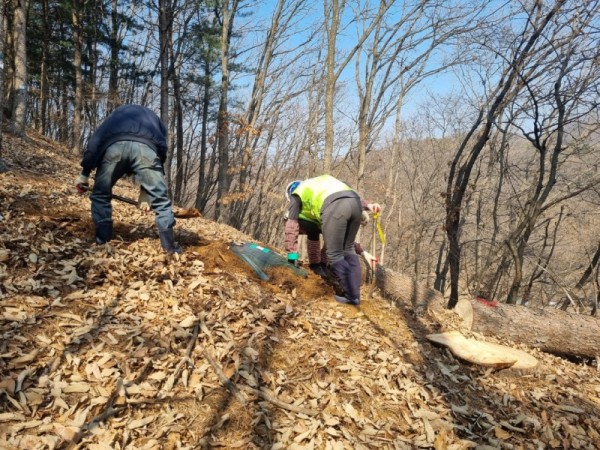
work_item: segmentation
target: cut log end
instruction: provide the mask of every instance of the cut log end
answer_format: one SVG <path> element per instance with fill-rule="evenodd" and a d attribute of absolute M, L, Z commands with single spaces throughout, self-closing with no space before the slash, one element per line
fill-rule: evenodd
<path fill-rule="evenodd" d="M 426 335 L 426 338 L 432 342 L 448 347 L 451 352 L 456 356 L 461 359 L 478 365 L 500 369 L 508 368 L 519 369 L 532 369 L 538 366 L 539 362 L 536 358 L 523 351 L 506 346 L 467 338 L 457 331 L 452 331 L 443 333 Z"/>
<path fill-rule="evenodd" d="M 533 308 L 520 305 L 512 305 L 494 301 L 486 302 L 468 299 L 460 300 L 453 310 L 447 310 L 447 301 L 442 294 L 429 288 L 423 283 L 419 283 L 407 275 L 379 266 L 376 273 L 377 286 L 384 297 L 404 309 L 409 309 L 430 333 L 455 329 L 472 331 L 479 335 L 499 337 L 503 342 L 513 342 L 563 357 L 596 359 L 600 345 L 600 319 L 589 315 L 569 313 L 555 308 Z M 431 319 L 438 322 L 438 328 L 432 328 L 429 323 Z"/>

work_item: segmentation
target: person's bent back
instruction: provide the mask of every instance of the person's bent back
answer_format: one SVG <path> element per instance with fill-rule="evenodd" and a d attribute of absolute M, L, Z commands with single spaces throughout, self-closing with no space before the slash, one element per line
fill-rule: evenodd
<path fill-rule="evenodd" d="M 176 223 L 168 193 L 163 167 L 167 154 L 167 134 L 165 126 L 157 115 L 146 107 L 135 105 L 123 105 L 114 110 L 104 121 L 91 137 L 81 160 L 82 171 L 76 182 L 76 188 L 82 193 L 89 189 L 89 177 L 92 171 L 96 170 L 95 182 L 90 196 L 92 203 L 92 218 L 95 225 L 95 239 L 97 244 L 103 244 L 111 240 L 113 236 L 112 208 L 111 201 L 113 187 L 119 179 L 126 175 L 134 174 L 156 215 L 155 222 L 158 230 L 162 248 L 169 254 L 180 253 L 181 249 L 175 244 L 173 228 Z"/>

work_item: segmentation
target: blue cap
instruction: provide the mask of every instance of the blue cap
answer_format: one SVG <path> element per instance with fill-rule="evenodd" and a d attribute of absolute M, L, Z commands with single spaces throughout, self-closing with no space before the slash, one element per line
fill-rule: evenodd
<path fill-rule="evenodd" d="M 290 196 L 297 188 L 302 181 L 303 180 L 296 180 L 289 183 L 286 188 L 286 197 L 288 201 L 290 200 Z"/>

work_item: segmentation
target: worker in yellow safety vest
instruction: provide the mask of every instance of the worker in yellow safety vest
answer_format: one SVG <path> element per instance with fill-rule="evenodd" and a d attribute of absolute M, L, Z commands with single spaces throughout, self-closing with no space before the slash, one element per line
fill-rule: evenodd
<path fill-rule="evenodd" d="M 346 184 L 330 175 L 325 174 L 314 178 L 293 181 L 287 185 L 286 192 L 289 201 L 288 214 L 285 229 L 285 248 L 288 253 L 288 263 L 297 264 L 298 258 L 298 236 L 300 232 L 300 221 L 308 221 L 315 224 L 320 228 L 326 247 L 328 265 L 343 291 L 343 295 L 334 295 L 335 300 L 341 303 L 356 305 L 360 304 L 361 267 L 355 248 L 355 241 L 363 216 L 363 211 L 378 213 L 382 210 L 378 203 L 368 203 L 360 197 L 358 193 Z"/>

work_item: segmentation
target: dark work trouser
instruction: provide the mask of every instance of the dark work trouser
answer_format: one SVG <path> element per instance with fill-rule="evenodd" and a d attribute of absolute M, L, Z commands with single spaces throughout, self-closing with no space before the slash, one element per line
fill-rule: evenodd
<path fill-rule="evenodd" d="M 168 195 L 165 177 L 161 161 L 157 154 L 149 147 L 142 143 L 131 141 L 118 141 L 108 147 L 97 170 L 92 195 L 90 196 L 92 203 L 92 218 L 97 227 L 103 223 L 112 223 L 112 207 L 111 203 L 112 189 L 115 183 L 126 174 L 133 173 L 141 186 L 148 194 L 151 206 L 156 215 L 155 222 L 159 232 L 170 230 L 175 224 L 175 219 L 172 210 L 172 205 Z"/>
<path fill-rule="evenodd" d="M 358 256 L 355 251 L 355 241 L 361 222 L 362 206 L 358 197 L 342 197 L 329 204 L 322 212 L 322 232 L 327 250 L 327 257 L 332 271 L 336 277 L 347 298 L 354 300 L 360 300 L 361 268 Z"/>

